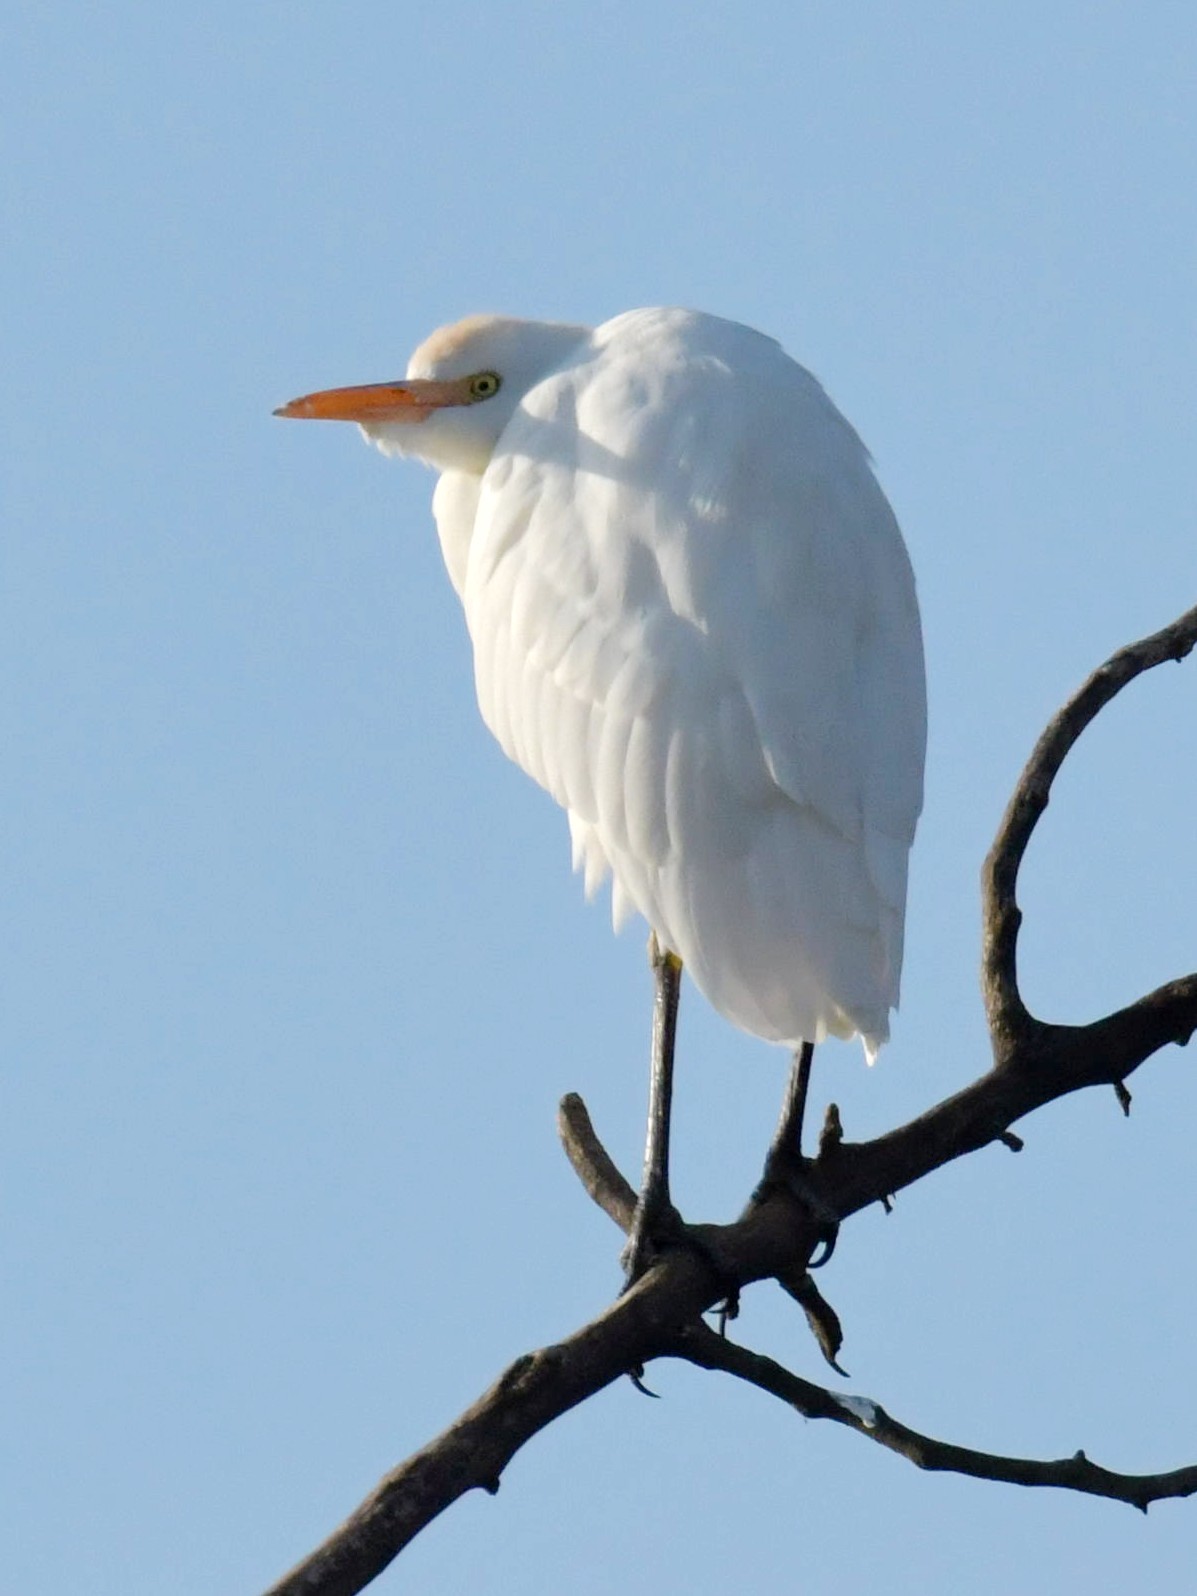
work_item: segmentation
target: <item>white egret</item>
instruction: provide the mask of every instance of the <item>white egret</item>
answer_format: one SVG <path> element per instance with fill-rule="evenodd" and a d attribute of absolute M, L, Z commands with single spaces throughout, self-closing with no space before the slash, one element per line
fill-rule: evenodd
<path fill-rule="evenodd" d="M 476 315 L 434 333 L 413 355 L 405 380 L 315 393 L 281 408 L 282 416 L 352 420 L 386 453 L 416 456 L 441 472 L 432 503 L 448 574 L 465 607 L 482 716 L 506 752 L 567 810 L 574 853 L 589 896 L 610 875 L 616 926 L 634 909 L 650 924 L 658 995 L 646 1177 L 628 1256 L 634 1275 L 668 1216 L 667 1155 L 673 1026 L 682 964 L 715 1008 L 742 1029 L 797 1050 L 774 1155 L 800 1167 L 801 1113 L 813 1045 L 826 1036 L 860 1036 L 869 1061 L 886 1039 L 899 988 L 909 853 L 921 804 L 926 722 L 922 646 L 913 576 L 899 529 L 859 437 L 810 374 L 761 333 L 716 317 L 668 308 L 625 313 L 596 328 Z"/>

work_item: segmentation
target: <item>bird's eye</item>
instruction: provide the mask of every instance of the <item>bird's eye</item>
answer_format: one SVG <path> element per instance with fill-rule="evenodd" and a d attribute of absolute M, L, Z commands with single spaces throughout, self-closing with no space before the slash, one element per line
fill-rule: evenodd
<path fill-rule="evenodd" d="M 497 373 L 488 371 L 473 376 L 470 381 L 469 393 L 472 400 L 483 400 L 491 397 L 500 389 L 501 379 Z"/>

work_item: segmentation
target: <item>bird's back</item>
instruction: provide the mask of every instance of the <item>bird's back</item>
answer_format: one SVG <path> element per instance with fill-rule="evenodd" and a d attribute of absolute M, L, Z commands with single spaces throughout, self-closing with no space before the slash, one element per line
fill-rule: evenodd
<path fill-rule="evenodd" d="M 713 1005 L 745 1030 L 785 1043 L 860 1032 L 870 1055 L 886 1036 L 901 967 L 907 857 L 921 803 L 925 716 L 922 650 L 913 580 L 899 530 L 858 438 L 812 377 L 765 337 L 730 322 L 679 311 L 633 312 L 601 327 L 568 364 L 532 388 L 505 429 L 477 491 L 444 479 L 437 495 L 442 538 L 456 536 L 464 558 L 459 582 L 474 646 L 480 709 L 505 750 L 564 806 L 589 891 L 613 874 L 616 918 L 635 907 L 683 960 Z"/>

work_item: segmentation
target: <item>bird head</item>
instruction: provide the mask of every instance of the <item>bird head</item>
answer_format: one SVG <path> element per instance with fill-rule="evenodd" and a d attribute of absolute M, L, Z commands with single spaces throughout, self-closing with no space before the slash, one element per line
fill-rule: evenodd
<path fill-rule="evenodd" d="M 590 328 L 569 324 L 533 322 L 491 315 L 475 315 L 435 331 L 414 353 L 402 380 L 324 390 L 295 399 L 274 412 L 286 418 L 357 421 L 367 439 L 389 454 L 414 455 L 441 470 L 460 470 L 480 475 L 486 469 L 499 437 L 522 399 L 540 380 L 567 364 L 589 337 Z"/>

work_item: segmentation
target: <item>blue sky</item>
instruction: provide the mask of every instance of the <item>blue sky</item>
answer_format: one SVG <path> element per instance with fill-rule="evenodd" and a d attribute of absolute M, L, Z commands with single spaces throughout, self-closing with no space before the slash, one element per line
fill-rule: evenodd
<path fill-rule="evenodd" d="M 640 931 L 615 938 L 569 874 L 564 818 L 492 746 L 475 711 L 466 639 L 430 525 L 430 476 L 365 451 L 351 430 L 282 426 L 271 407 L 314 386 L 393 376 L 429 329 L 472 309 L 592 321 L 639 304 L 688 303 L 760 325 L 818 374 L 864 435 L 904 526 L 921 584 L 932 698 L 927 809 L 915 852 L 903 1010 L 878 1067 L 835 1045 L 820 1056 L 813 1097 L 839 1101 L 851 1137 L 882 1131 L 974 1076 L 987 1058 L 977 987 L 977 870 L 1012 782 L 1046 716 L 1100 658 L 1194 602 L 1197 20 L 1180 4 L 914 5 L 215 4 L 8 7 L 0 55 L 7 140 L 0 650 L 3 654 L 3 1176 L 6 1563 L 14 1591 L 185 1596 L 260 1589 L 329 1529 L 387 1467 L 448 1421 L 514 1355 L 580 1324 L 616 1289 L 618 1237 L 570 1176 L 552 1133 L 556 1098 L 577 1088 L 626 1167 L 639 1159 L 649 996 Z M 377 1583 L 379 1592 L 917 1591 L 923 1594 L 1191 1589 L 1195 1506 L 1125 1507 L 938 1477 L 694 1370 L 664 1367 L 651 1405 L 624 1384 L 566 1418 L 516 1460 L 497 1499 L 464 1500 Z M 1153 1470 L 1195 1460 L 1193 1059 L 1172 1049 L 1138 1076 L 1128 1124 L 1108 1093 L 1054 1106 L 1029 1124 L 1021 1157 L 994 1147 L 853 1223 L 823 1284 L 845 1320 L 849 1389 L 960 1443 Z M 1066 770 L 1024 872 L 1024 991 L 1045 1018 L 1086 1019 L 1193 965 L 1197 664 L 1141 681 L 1097 725 Z M 677 1196 L 693 1218 L 730 1215 L 753 1181 L 784 1077 L 779 1053 L 728 1028 L 686 994 L 675 1146 Z M 758 1290 L 739 1324 L 743 1337 L 821 1379 L 818 1356 L 789 1304 Z"/>

